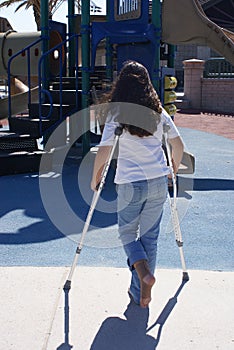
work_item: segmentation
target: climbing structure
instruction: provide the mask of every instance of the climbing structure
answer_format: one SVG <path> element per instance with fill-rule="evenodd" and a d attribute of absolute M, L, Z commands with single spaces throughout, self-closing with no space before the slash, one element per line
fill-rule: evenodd
<path fill-rule="evenodd" d="M 185 43 L 207 44 L 223 55 L 233 64 L 234 51 L 233 34 L 223 30 L 208 19 L 205 15 L 197 0 L 188 1 L 158 0 L 106 0 L 107 15 L 95 16 L 90 14 L 90 0 L 81 0 L 81 14 L 75 12 L 75 0 L 67 0 L 68 8 L 67 12 L 68 26 L 48 19 L 48 0 L 41 0 L 41 32 L 25 34 L 15 32 L 11 30 L 0 34 L 1 57 L 0 74 L 8 79 L 8 98 L 0 100 L 0 118 L 9 118 L 9 130 L 0 133 L 0 151 L 4 159 L 8 159 L 7 168 L 1 160 L 2 167 L 0 173 L 24 171 L 36 171 L 41 156 L 37 147 L 38 139 L 44 145 L 51 134 L 59 125 L 63 124 L 58 142 L 53 147 L 66 147 L 71 139 L 68 133 L 75 134 L 77 126 L 84 131 L 80 139 L 83 156 L 89 151 L 93 134 L 89 132 L 90 124 L 89 112 L 84 112 L 75 125 L 71 123 L 61 123 L 85 109 L 93 102 L 91 92 L 94 85 L 101 95 L 104 86 L 110 87 L 114 76 L 114 72 L 118 72 L 126 60 L 131 59 L 139 61 L 147 67 L 153 83 L 169 113 L 173 115 L 175 111 L 173 103 L 175 97 L 174 58 L 176 44 Z M 22 78 L 26 87 L 21 93 L 13 95 L 11 89 L 11 81 L 15 76 Z M 96 58 L 105 47 L 105 59 L 101 68 L 96 65 Z M 33 140 L 33 147 L 26 141 L 25 137 Z M 21 166 L 17 170 L 16 159 Z M 26 159 L 23 167 L 22 157 Z M 38 159 L 33 165 L 33 158 Z M 14 141 L 18 145 L 14 149 Z M 50 150 L 48 156 L 52 155 Z"/>

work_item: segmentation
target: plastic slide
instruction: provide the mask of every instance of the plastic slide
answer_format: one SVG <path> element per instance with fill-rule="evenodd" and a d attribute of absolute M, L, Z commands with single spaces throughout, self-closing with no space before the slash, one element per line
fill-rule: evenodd
<path fill-rule="evenodd" d="M 28 91 L 24 91 L 26 92 L 19 93 L 11 96 L 11 107 L 12 115 L 15 115 L 24 111 L 28 108 Z M 4 99 L 0 99 L 0 120 L 8 118 L 8 98 L 2 98 Z M 31 102 L 34 103 L 38 102 L 38 87 L 34 87 L 36 88 L 31 89 Z"/>
<path fill-rule="evenodd" d="M 192 44 L 205 45 L 213 49 L 217 52 L 233 65 L 234 65 L 234 33 L 227 30 L 223 29 L 209 19 L 205 14 L 198 0 L 164 0 L 162 4 L 162 41 L 169 44 Z"/>
<path fill-rule="evenodd" d="M 35 43 L 30 52 L 30 63 L 31 81 L 38 75 L 38 63 L 40 58 L 41 46 L 40 37 L 41 39 L 41 32 L 23 33 L 18 33 L 12 30 L 10 30 L 4 33 L 0 33 L 0 77 L 6 78 L 8 72 L 7 71 L 8 61 L 10 57 L 18 52 L 23 48 Z M 12 115 L 14 115 L 24 111 L 28 108 L 28 88 L 16 94 L 11 96 L 11 105 Z M 27 77 L 28 71 L 27 56 L 23 51 L 12 63 L 11 70 L 12 77 L 20 77 L 22 76 Z M 56 56 L 54 52 L 49 55 L 50 61 L 50 72 L 54 75 L 58 74 L 59 70 L 59 57 Z M 3 119 L 8 118 L 8 98 L 0 99 L 0 120 Z M 62 39 L 60 35 L 57 31 L 50 31 L 49 47 L 54 47 L 62 42 Z M 38 102 L 38 88 L 31 88 L 31 102 Z M 64 57 L 64 49 L 62 49 L 62 54 Z"/>

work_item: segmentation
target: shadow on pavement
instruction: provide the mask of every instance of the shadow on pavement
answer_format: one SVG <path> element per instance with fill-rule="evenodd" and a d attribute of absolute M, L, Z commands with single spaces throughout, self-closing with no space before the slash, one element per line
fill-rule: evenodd
<path fill-rule="evenodd" d="M 117 317 L 110 317 L 105 320 L 102 324 L 91 346 L 90 350 L 110 350 L 108 349 L 117 350 L 121 349 L 124 350 L 132 350 L 137 348 L 147 350 L 154 350 L 156 345 L 156 340 L 151 336 L 146 334 L 149 312 L 149 308 L 143 309 L 141 308 L 132 301 L 128 305 L 124 313 L 125 319 Z"/>
<path fill-rule="evenodd" d="M 55 350 L 69 350 L 73 348 L 73 346 L 69 344 L 69 293 L 70 289 L 65 289 L 64 287 L 64 343 L 63 343 Z"/>
<path fill-rule="evenodd" d="M 2 177 L 1 187 L 0 192 L 2 205 L 0 209 L 1 226 L 0 233 L 0 244 L 28 244 L 40 242 L 45 242 L 64 238 L 65 234 L 58 228 L 54 224 L 45 208 L 41 199 L 40 190 L 39 178 L 38 174 L 19 174 L 17 175 Z M 63 179 L 63 191 L 69 209 L 76 214 L 77 220 L 76 225 L 70 224 L 72 233 L 74 232 L 81 233 L 85 222 L 91 200 L 92 192 L 89 186 L 89 180 L 84 191 L 87 198 L 84 198 L 77 181 L 77 172 L 74 167 L 65 169 Z M 96 211 L 92 221 L 93 228 L 99 228 L 108 227 L 116 224 L 117 220 L 116 212 L 113 209 L 113 213 L 106 213 L 104 221 L 102 212 Z M 115 201 L 116 195 L 115 188 L 111 182 L 111 176 L 110 176 L 100 197 L 109 205 Z M 60 201 L 56 201 L 56 191 L 50 199 L 51 204 L 59 219 L 62 214 L 65 220 L 70 221 L 63 212 L 63 205 Z M 48 181 L 48 189 L 55 184 L 55 190 L 57 178 L 51 177 Z"/>
<path fill-rule="evenodd" d="M 177 303 L 177 299 L 182 290 L 184 286 L 188 281 L 184 280 L 183 280 L 181 284 L 173 297 L 169 299 L 167 303 L 155 322 L 154 324 L 149 327 L 146 331 L 147 332 L 148 332 L 152 329 L 158 325 L 159 325 L 156 341 L 156 348 L 160 340 L 161 335 L 163 327 L 167 320 L 169 316 L 173 310 Z"/>
<path fill-rule="evenodd" d="M 156 349 L 159 343 L 163 327 L 177 303 L 177 299 L 187 281 L 182 281 L 174 296 L 170 298 L 160 314 L 154 324 L 147 328 L 148 324 L 149 312 L 148 308 L 145 309 L 141 308 L 131 300 L 124 313 L 125 318 L 115 317 L 110 317 L 104 320 L 91 345 L 90 350 L 133 350 L 137 349 L 152 350 Z M 57 350 L 68 350 L 72 347 L 69 343 L 69 310 L 68 291 L 64 290 L 65 301 L 64 316 L 64 322 L 65 342 L 58 347 Z M 159 327 L 156 339 L 147 333 L 157 326 L 158 324 Z"/>
<path fill-rule="evenodd" d="M 180 198 L 185 198 L 189 200 L 192 199 L 192 195 L 187 192 L 198 191 L 233 191 L 234 189 L 234 180 L 230 179 L 208 178 L 194 178 L 188 177 L 178 176 L 178 191 L 177 196 Z"/>
<path fill-rule="evenodd" d="M 230 191 L 234 190 L 234 180 L 224 179 L 197 178 L 195 179 L 194 180 L 194 186 L 193 190 L 196 191 Z"/>

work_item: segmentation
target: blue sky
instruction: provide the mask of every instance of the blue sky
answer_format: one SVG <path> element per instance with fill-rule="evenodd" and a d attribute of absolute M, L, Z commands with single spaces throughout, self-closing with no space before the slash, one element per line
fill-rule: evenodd
<path fill-rule="evenodd" d="M 2 17 L 7 18 L 14 30 L 18 32 L 32 32 L 36 31 L 36 26 L 33 14 L 32 9 L 26 10 L 23 8 L 14 13 L 16 6 L 13 5 L 7 8 L 1 8 L 0 11 L 0 17 Z M 67 9 L 67 2 L 65 2 L 55 13 L 53 17 L 53 19 L 60 22 L 67 23 L 67 17 L 66 19 Z M 105 5 L 106 1 L 104 0 L 94 0 L 95 4 L 102 7 L 103 10 L 105 10 Z"/>

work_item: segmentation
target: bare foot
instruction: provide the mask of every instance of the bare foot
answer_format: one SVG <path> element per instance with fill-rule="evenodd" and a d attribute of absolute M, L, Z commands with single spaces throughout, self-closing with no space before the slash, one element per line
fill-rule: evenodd
<path fill-rule="evenodd" d="M 133 264 L 137 272 L 140 282 L 141 291 L 140 306 L 144 308 L 146 308 L 150 302 L 151 300 L 151 289 L 155 282 L 155 278 L 151 272 L 149 268 L 147 260 L 140 260 Z"/>
<path fill-rule="evenodd" d="M 140 279 L 141 285 L 141 295 L 140 306 L 144 308 L 148 307 L 149 304 L 151 300 L 151 289 L 155 282 L 155 277 L 151 274 L 147 274 L 141 281 Z"/>

